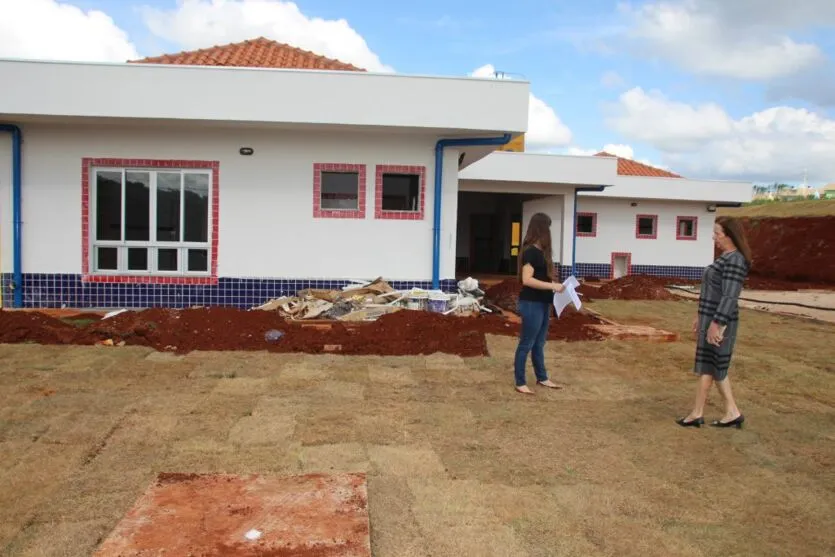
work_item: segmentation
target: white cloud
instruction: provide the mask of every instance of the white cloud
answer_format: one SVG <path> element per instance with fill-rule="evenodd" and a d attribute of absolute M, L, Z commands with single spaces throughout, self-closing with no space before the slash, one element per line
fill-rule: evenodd
<path fill-rule="evenodd" d="M 684 103 L 671 101 L 657 92 L 647 93 L 639 86 L 622 94 L 612 115 L 607 119 L 607 123 L 617 131 L 630 138 L 650 143 L 663 150 L 672 151 L 684 151 L 697 149 L 703 141 L 729 135 L 733 130 L 733 121 L 720 106 L 711 103 L 694 106 Z"/>
<path fill-rule="evenodd" d="M 662 0 L 634 7 L 628 4 L 621 7 L 632 23 L 628 35 L 644 47 L 650 56 L 664 58 L 689 71 L 699 74 L 754 80 L 768 80 L 793 74 L 821 63 L 826 58 L 816 45 L 795 40 L 788 33 L 794 29 L 803 30 L 815 26 L 835 22 L 835 3 L 830 0 L 696 0 Z"/>
<path fill-rule="evenodd" d="M 577 147 L 571 147 L 566 150 L 566 154 L 576 156 L 592 156 L 600 152 L 604 151 L 608 153 L 622 158 L 633 159 L 634 157 L 634 151 L 631 146 L 622 144 L 605 144 L 602 149 L 585 149 Z"/>
<path fill-rule="evenodd" d="M 652 162 L 646 159 L 635 159 L 634 154 L 634 150 L 630 145 L 620 144 L 605 144 L 602 149 L 585 149 L 577 147 L 571 147 L 566 150 L 565 154 L 576 156 L 593 156 L 602 151 L 616 156 L 621 158 L 634 160 L 641 163 L 661 169 L 670 170 L 666 166 Z"/>
<path fill-rule="evenodd" d="M 66 61 L 120 62 L 139 57 L 136 49 L 127 36 L 105 12 L 95 10 L 84 11 L 73 5 L 50 0 L 0 0 L 0 58 L 46 59 Z"/>
<path fill-rule="evenodd" d="M 302 13 L 295 3 L 275 0 L 180 0 L 174 9 L 166 10 L 147 6 L 142 9 L 144 19 L 152 34 L 181 45 L 188 50 L 246 40 L 261 36 L 314 52 L 320 55 L 346 62 L 371 71 L 392 72 L 392 67 L 383 64 L 377 54 L 372 51 L 362 36 L 344 19 L 329 20 L 309 17 Z"/>
<path fill-rule="evenodd" d="M 569 144 L 572 138 L 571 130 L 562 122 L 552 107 L 534 95 L 530 93 L 529 102 L 528 130 L 525 136 L 526 150 L 534 152 L 547 152 L 559 147 L 563 147 Z M 492 64 L 487 64 L 475 70 L 471 75 L 475 77 L 496 77 L 501 78 L 501 74 L 497 75 L 495 68 Z"/>
<path fill-rule="evenodd" d="M 659 93 L 647 94 L 638 87 L 622 94 L 608 123 L 630 140 L 646 142 L 662 152 L 664 163 L 676 170 L 691 176 L 745 179 L 755 181 L 798 181 L 807 170 L 809 181 L 828 182 L 835 179 L 835 121 L 805 109 L 783 106 L 776 106 L 735 120 L 720 106 L 713 104 L 695 106 L 670 100 Z"/>
<path fill-rule="evenodd" d="M 604 87 L 612 89 L 619 88 L 625 85 L 625 81 L 621 75 L 614 71 L 611 70 L 604 73 L 601 77 L 601 83 Z"/>

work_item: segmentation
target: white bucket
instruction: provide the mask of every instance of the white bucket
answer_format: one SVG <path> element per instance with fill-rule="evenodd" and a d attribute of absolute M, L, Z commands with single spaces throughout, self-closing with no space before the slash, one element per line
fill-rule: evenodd
<path fill-rule="evenodd" d="M 429 294 L 424 291 L 416 290 L 409 293 L 407 297 L 407 309 L 414 310 L 425 310 L 427 305 Z"/>
<path fill-rule="evenodd" d="M 444 293 L 433 293 L 429 295 L 427 306 L 428 311 L 438 313 L 444 313 L 447 311 L 449 302 L 449 296 Z"/>

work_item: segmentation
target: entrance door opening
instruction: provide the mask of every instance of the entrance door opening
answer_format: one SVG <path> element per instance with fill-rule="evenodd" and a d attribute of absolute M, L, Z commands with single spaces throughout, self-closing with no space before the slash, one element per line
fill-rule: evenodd
<path fill-rule="evenodd" d="M 612 254 L 612 279 L 618 279 L 626 276 L 629 274 L 631 263 L 631 254 L 622 254 Z"/>
<path fill-rule="evenodd" d="M 513 275 L 516 271 L 516 262 L 523 235 L 522 205 L 525 198 L 521 195 L 474 192 L 459 192 L 457 227 L 456 274 L 460 276 L 479 275 Z"/>
<path fill-rule="evenodd" d="M 459 193 L 458 206 L 456 258 L 456 275 L 460 278 L 472 276 L 482 279 L 505 277 L 516 274 L 521 245 L 525 235 L 527 223 L 535 212 L 545 212 L 552 216 L 552 239 L 555 261 L 561 253 L 561 224 L 563 205 L 562 196 L 549 196 L 522 194 L 477 192 L 464 191 Z"/>

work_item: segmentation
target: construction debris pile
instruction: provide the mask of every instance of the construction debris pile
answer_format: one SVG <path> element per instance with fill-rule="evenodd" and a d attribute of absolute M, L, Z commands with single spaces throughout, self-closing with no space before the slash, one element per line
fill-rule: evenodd
<path fill-rule="evenodd" d="M 57 317 L 38 312 L 0 310 L 0 343 L 29 343 L 61 345 L 145 346 L 161 351 L 183 354 L 196 350 L 266 350 L 271 352 L 290 353 L 397 356 L 442 353 L 471 357 L 488 355 L 486 335 L 517 336 L 520 328 L 518 321 L 493 313 L 462 317 L 426 311 L 397 311 L 370 322 L 314 321 L 308 320 L 288 321 L 276 311 L 257 311 L 226 307 L 180 309 L 152 308 L 146 310 L 113 312 L 110 317 L 86 314 Z M 604 336 L 587 325 L 600 324 L 600 320 L 586 313 L 567 312 L 558 320 L 553 320 L 549 333 L 549 340 L 581 341 L 601 340 Z"/>
<path fill-rule="evenodd" d="M 470 278 L 459 282 L 457 294 L 450 294 L 437 290 L 426 290 L 414 288 L 409 290 L 396 290 L 380 277 L 370 282 L 354 282 L 339 290 L 308 289 L 300 291 L 294 296 L 286 296 L 268 301 L 251 309 L 275 312 L 288 321 L 307 320 L 331 320 L 349 322 L 374 321 L 381 317 L 404 309 L 426 311 L 447 315 L 468 316 L 493 312 L 483 302 L 484 292 L 479 289 L 477 280 Z"/>

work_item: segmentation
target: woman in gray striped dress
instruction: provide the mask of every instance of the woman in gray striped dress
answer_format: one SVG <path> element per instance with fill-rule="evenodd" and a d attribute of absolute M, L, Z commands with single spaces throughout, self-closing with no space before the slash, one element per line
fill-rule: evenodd
<path fill-rule="evenodd" d="M 683 427 L 699 427 L 704 423 L 703 412 L 708 393 L 714 381 L 725 403 L 725 414 L 721 419 L 711 422 L 714 427 L 741 427 L 744 417 L 738 408 L 732 394 L 728 373 L 738 330 L 738 299 L 752 262 L 751 252 L 738 219 L 720 218 L 715 222 L 713 239 L 722 254 L 704 271 L 697 314 L 693 327 L 697 340 L 694 372 L 700 377 L 694 407 L 689 415 L 676 421 Z"/>

